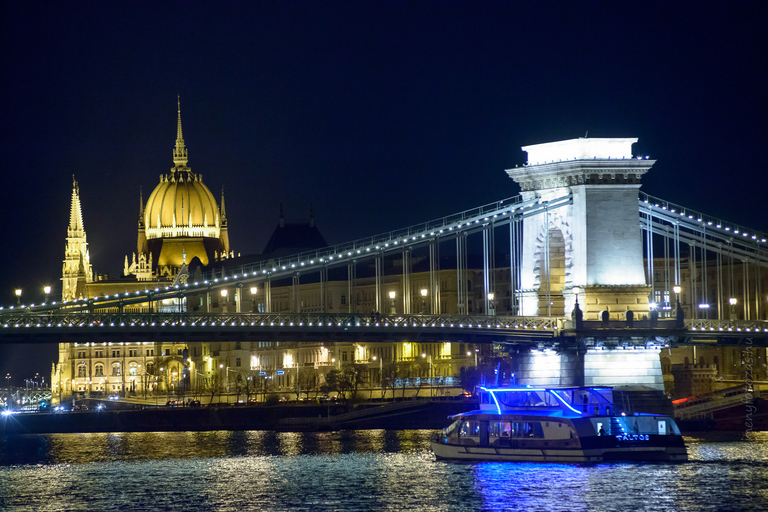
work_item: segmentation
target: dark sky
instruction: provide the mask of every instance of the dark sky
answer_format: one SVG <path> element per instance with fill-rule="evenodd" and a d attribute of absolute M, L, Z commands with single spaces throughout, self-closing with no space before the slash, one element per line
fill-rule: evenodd
<path fill-rule="evenodd" d="M 644 180 L 644 192 L 753 228 L 768 230 L 766 159 L 768 136 L 768 3 L 763 1 L 711 2 L 369 2 L 118 2 L 0 2 L 0 155 L 4 168 L 2 201 L 4 270 L 0 275 L 0 304 L 13 304 L 13 289 L 21 286 L 28 301 L 40 301 L 44 284 L 51 284 L 58 298 L 73 173 L 80 184 L 84 221 L 95 271 L 118 277 L 125 257 L 135 251 L 140 186 L 146 198 L 171 166 L 176 126 L 176 96 L 181 95 L 183 127 L 191 167 L 217 196 L 224 186 L 232 249 L 245 255 L 261 252 L 275 226 L 281 202 L 288 220 L 305 220 L 312 203 L 317 225 L 331 244 L 414 224 L 515 195 L 519 191 L 503 170 L 525 162 L 520 146 L 579 137 L 639 137 L 635 152 L 659 160 Z M 0 373 L 49 372 L 54 352 L 28 365 L 26 351 L 0 350 Z"/>

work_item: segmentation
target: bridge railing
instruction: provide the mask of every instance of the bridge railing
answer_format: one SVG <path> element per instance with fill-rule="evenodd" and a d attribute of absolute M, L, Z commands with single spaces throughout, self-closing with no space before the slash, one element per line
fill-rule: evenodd
<path fill-rule="evenodd" d="M 768 321 L 760 320 L 719 320 L 697 319 L 690 319 L 685 321 L 685 327 L 693 331 L 701 331 L 709 333 L 715 332 L 730 333 L 741 333 L 745 332 L 768 333 Z"/>
<path fill-rule="evenodd" d="M 166 326 L 181 327 L 229 326 L 234 327 L 357 327 L 405 327 L 434 328 L 455 327 L 473 329 L 512 329 L 550 331 L 557 331 L 563 328 L 564 319 L 559 317 L 531 317 L 476 315 L 393 315 L 334 313 L 130 313 L 118 313 L 59 312 L 44 314 L 20 313 L 3 316 L 0 329 L 13 329 L 25 327 L 65 328 L 76 327 L 162 327 Z"/>
<path fill-rule="evenodd" d="M 523 200 L 521 196 L 517 196 L 398 230 L 312 251 L 304 252 L 287 256 L 228 267 L 225 262 L 221 270 L 214 270 L 184 284 L 168 282 L 165 286 L 155 283 L 146 283 L 155 287 L 141 291 L 128 292 L 104 297 L 96 297 L 68 302 L 5 308 L 0 307 L 0 315 L 12 314 L 19 309 L 35 312 L 73 308 L 86 309 L 113 307 L 117 309 L 129 305 L 142 304 L 167 298 L 180 297 L 187 293 L 204 291 L 223 286 L 242 285 L 246 282 L 257 283 L 265 278 L 276 279 L 287 278 L 297 271 L 315 271 L 328 266 L 352 262 L 361 257 L 399 250 L 403 247 L 433 241 L 440 237 L 483 228 L 486 224 L 505 222 L 564 206 L 572 202 L 572 197 L 568 195 L 547 201 L 536 199 Z"/>
<path fill-rule="evenodd" d="M 761 244 L 768 244 L 768 233 L 762 232 L 718 219 L 689 208 L 640 192 L 639 195 L 641 206 L 646 205 L 655 207 L 674 215 L 675 218 L 695 225 L 706 226 L 710 229 L 717 229 L 728 233 L 738 240 L 746 241 L 754 241 Z"/>

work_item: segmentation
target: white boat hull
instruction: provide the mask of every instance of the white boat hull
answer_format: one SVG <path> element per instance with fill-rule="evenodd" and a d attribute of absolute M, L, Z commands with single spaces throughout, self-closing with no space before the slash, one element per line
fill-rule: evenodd
<path fill-rule="evenodd" d="M 519 449 L 454 445 L 441 443 L 432 441 L 431 445 L 437 459 L 475 461 L 545 462 L 574 463 L 597 463 L 612 460 L 676 461 L 681 462 L 687 460 L 687 453 L 685 447 L 628 447 L 602 448 L 586 450 L 576 448 L 572 449 Z"/>

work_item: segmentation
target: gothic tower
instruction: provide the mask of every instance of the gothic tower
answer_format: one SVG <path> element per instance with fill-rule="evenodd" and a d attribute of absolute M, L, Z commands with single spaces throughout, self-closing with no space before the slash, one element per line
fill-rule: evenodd
<path fill-rule="evenodd" d="M 84 230 L 78 184 L 73 178 L 73 186 L 71 202 L 70 219 L 68 227 L 62 275 L 62 300 L 68 301 L 86 297 L 85 284 L 92 282 L 93 277 L 85 230 Z"/>

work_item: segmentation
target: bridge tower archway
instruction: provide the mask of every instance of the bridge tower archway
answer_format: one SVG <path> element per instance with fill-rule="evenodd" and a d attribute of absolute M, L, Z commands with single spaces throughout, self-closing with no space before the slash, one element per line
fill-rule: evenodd
<path fill-rule="evenodd" d="M 585 320 L 598 320 L 602 311 L 608 310 L 611 320 L 623 320 L 630 310 L 638 320 L 648 313 L 650 288 L 647 284 L 643 260 L 643 241 L 638 212 L 638 200 L 641 177 L 656 161 L 632 156 L 631 146 L 638 140 L 633 138 L 580 138 L 522 147 L 528 154 L 528 163 L 522 167 L 507 170 L 507 174 L 520 185 L 523 200 L 546 202 L 566 198 L 570 199 L 561 206 L 524 218 L 520 286 L 518 292 L 523 316 L 571 316 L 575 302 L 574 287 L 580 287 L 579 300 Z"/>

